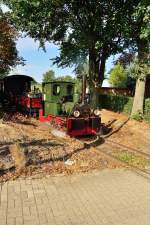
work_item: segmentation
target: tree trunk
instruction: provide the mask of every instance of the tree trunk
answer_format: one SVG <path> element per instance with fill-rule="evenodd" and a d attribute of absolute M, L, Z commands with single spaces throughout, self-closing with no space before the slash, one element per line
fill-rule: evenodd
<path fill-rule="evenodd" d="M 100 86 L 102 86 L 104 79 L 105 68 L 106 60 L 106 56 L 104 55 L 102 55 L 100 64 L 99 71 L 98 79 Z"/>
<path fill-rule="evenodd" d="M 102 55 L 100 59 L 99 56 L 98 57 L 95 49 L 93 46 L 93 48 L 89 50 L 89 77 L 90 83 L 89 81 L 90 86 L 91 102 L 91 106 L 93 107 L 97 107 L 98 103 L 98 96 L 96 88 L 98 86 L 102 86 L 103 81 L 104 79 L 105 65 L 106 61 L 106 57 L 105 53 L 103 54 Z"/>
<path fill-rule="evenodd" d="M 139 77 L 136 82 L 135 94 L 134 99 L 132 110 L 131 116 L 143 114 L 144 102 L 145 91 L 146 77 L 146 73 L 144 77 Z M 148 41 L 146 40 L 139 40 L 137 41 L 138 51 L 138 55 L 139 63 L 146 63 L 147 61 L 148 45 Z"/>
<path fill-rule="evenodd" d="M 96 55 L 94 49 L 94 48 L 89 50 L 89 80 L 90 96 L 90 104 L 92 108 L 95 108 L 97 106 L 98 102 L 98 96 L 96 92 L 96 88 L 97 80 L 98 75 L 99 63 L 97 63 L 96 59 Z"/>
<path fill-rule="evenodd" d="M 146 77 L 145 77 L 142 79 L 138 78 L 136 82 L 135 94 L 134 99 L 132 110 L 131 116 L 133 116 L 137 114 L 143 114 L 144 101 L 145 89 Z"/>

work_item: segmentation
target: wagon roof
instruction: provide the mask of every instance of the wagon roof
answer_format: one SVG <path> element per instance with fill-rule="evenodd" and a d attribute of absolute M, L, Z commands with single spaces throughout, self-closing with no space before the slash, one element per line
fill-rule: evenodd
<path fill-rule="evenodd" d="M 19 79 L 17 78 L 22 79 L 28 79 L 30 81 L 34 81 L 34 80 L 31 76 L 18 74 L 13 74 L 15 75 L 10 75 L 5 77 L 4 80 L 11 79 L 16 79 L 14 78 Z"/>

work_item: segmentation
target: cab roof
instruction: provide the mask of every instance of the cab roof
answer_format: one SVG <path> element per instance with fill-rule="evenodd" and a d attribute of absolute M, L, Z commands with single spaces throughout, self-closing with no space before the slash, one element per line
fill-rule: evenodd
<path fill-rule="evenodd" d="M 47 84 L 60 83 L 58 84 L 63 83 L 69 84 L 67 83 L 71 84 L 75 84 L 75 82 L 71 81 L 64 81 L 56 80 L 52 80 L 54 81 L 44 82 L 43 83 L 43 84 Z"/>

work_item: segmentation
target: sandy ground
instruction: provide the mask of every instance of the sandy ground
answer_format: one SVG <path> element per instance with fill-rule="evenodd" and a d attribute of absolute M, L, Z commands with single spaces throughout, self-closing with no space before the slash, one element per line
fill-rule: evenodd
<path fill-rule="evenodd" d="M 114 141 L 128 146 L 150 154 L 150 124 L 145 122 L 140 122 L 133 120 L 129 119 L 131 120 L 127 121 L 128 118 L 128 116 L 121 113 L 117 113 L 110 111 L 106 110 L 102 110 L 101 114 L 103 123 L 108 123 L 108 121 L 117 120 L 111 125 L 112 129 L 116 129 L 118 127 L 126 120 L 127 122 L 120 130 L 108 138 Z"/>
<path fill-rule="evenodd" d="M 124 166 L 117 161 L 105 156 L 105 155 L 95 148 L 89 145 L 85 145 L 77 140 L 66 136 L 67 137 L 62 138 L 54 136 L 51 132 L 51 127 L 46 124 L 41 123 L 35 119 L 28 119 L 19 114 L 12 116 L 6 116 L 0 123 L 0 180 L 3 181 L 21 176 L 29 176 L 38 175 L 42 176 L 46 174 L 69 174 L 81 172 L 86 172 L 94 169 L 115 168 Z M 96 145 L 103 145 L 103 139 L 101 139 L 96 142 Z"/>
<path fill-rule="evenodd" d="M 102 153 L 97 149 L 91 145 L 85 145 L 77 140 L 69 137 L 57 137 L 51 132 L 52 128 L 47 124 L 41 123 L 35 119 L 28 119 L 19 114 L 14 115 L 6 115 L 0 122 L 0 181 L 4 181 L 10 179 L 14 179 L 20 176 L 42 176 L 48 174 L 56 175 L 57 174 L 69 174 L 88 171 L 97 169 L 125 167 L 116 160 L 113 160 Z M 115 131 L 117 129 L 125 122 L 124 126 L 108 138 L 109 139 L 122 144 L 135 148 L 144 152 L 150 153 L 150 124 L 143 122 L 139 122 L 132 120 L 127 121 L 128 119 L 127 115 L 112 112 L 107 110 L 102 110 L 101 113 L 102 122 L 105 126 L 109 124 L 109 132 Z M 98 147 L 100 145 L 105 147 L 105 138 L 102 138 L 93 144 Z"/>

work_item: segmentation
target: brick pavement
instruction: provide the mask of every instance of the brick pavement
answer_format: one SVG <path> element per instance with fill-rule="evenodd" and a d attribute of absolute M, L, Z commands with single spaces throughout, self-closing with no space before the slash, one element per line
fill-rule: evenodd
<path fill-rule="evenodd" d="M 39 179 L 32 179 L 11 181 L 1 185 L 0 194 L 0 225 L 150 225 L 150 180 L 142 177 L 128 170 L 122 169 L 117 169 L 113 170 L 106 170 L 85 174 L 76 175 L 51 177 Z"/>

